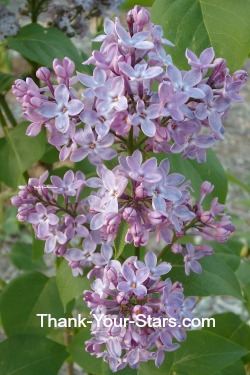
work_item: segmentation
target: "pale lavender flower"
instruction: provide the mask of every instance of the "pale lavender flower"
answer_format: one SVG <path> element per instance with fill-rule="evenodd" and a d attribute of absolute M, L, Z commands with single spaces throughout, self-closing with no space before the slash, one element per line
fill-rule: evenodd
<path fill-rule="evenodd" d="M 95 127 L 96 132 L 101 138 L 105 136 L 109 131 L 111 126 L 111 122 L 113 118 L 113 114 L 111 113 L 107 113 L 107 111 L 102 111 L 86 110 L 80 115 L 80 119 L 85 123 L 92 127 Z"/>
<path fill-rule="evenodd" d="M 200 55 L 200 57 L 198 58 L 195 53 L 188 49 L 186 49 L 186 53 L 185 54 L 188 61 L 188 64 L 192 66 L 191 67 L 200 71 L 207 71 L 208 68 L 212 68 L 215 66 L 212 63 L 213 60 L 215 55 L 212 47 L 205 49 Z"/>
<path fill-rule="evenodd" d="M 93 132 L 90 126 L 86 125 L 85 126 L 84 130 L 80 129 L 80 130 L 76 132 L 75 137 L 76 142 L 81 146 L 71 154 L 71 161 L 77 162 L 82 160 L 88 156 L 89 161 L 93 164 L 96 165 L 100 164 L 103 160 L 109 160 L 113 159 L 116 155 L 116 151 L 110 148 L 114 142 L 114 137 L 112 134 L 108 134 L 101 139 L 98 140 L 96 135 Z"/>
<path fill-rule="evenodd" d="M 118 199 L 123 193 L 128 183 L 128 181 L 126 177 L 120 175 L 116 175 L 111 171 L 107 169 L 105 169 L 102 174 L 102 179 L 103 185 L 106 190 L 103 198 L 102 201 L 103 204 L 106 204 L 106 208 L 107 212 L 118 212 Z"/>
<path fill-rule="evenodd" d="M 124 94 L 124 82 L 122 77 L 116 77 L 114 78 L 110 78 L 102 87 L 98 87 L 94 90 L 96 97 L 100 100 L 97 106 L 98 111 L 103 111 L 101 112 L 108 111 L 114 109 L 118 111 L 127 110 L 127 100 Z"/>
<path fill-rule="evenodd" d="M 67 216 L 65 219 L 65 223 L 66 227 L 65 234 L 66 235 L 68 239 L 72 239 L 74 236 L 83 237 L 87 237 L 89 233 L 88 229 L 82 224 L 85 224 L 86 223 L 86 219 L 85 215 L 81 214 L 83 215 L 78 215 L 78 216 L 74 218 L 70 216 Z"/>
<path fill-rule="evenodd" d="M 156 158 L 152 158 L 147 160 L 146 162 L 142 163 L 143 160 L 142 155 L 139 150 L 135 150 L 132 156 L 125 157 L 121 156 L 119 159 L 120 164 L 133 180 L 140 182 L 146 182 L 153 183 L 161 180 L 162 176 L 157 172 L 157 162 Z"/>
<path fill-rule="evenodd" d="M 42 104 L 40 111 L 41 115 L 48 119 L 55 118 L 55 125 L 58 131 L 64 133 L 68 130 L 70 123 L 70 116 L 76 116 L 82 111 L 84 107 L 83 103 L 79 100 L 75 99 L 69 100 L 70 96 L 70 92 L 64 84 L 59 84 L 61 85 L 57 86 L 54 92 L 56 103 L 48 101 L 48 102 Z"/>
<path fill-rule="evenodd" d="M 161 181 L 150 184 L 144 184 L 145 187 L 149 196 L 152 196 L 152 205 L 155 210 L 159 210 L 166 211 L 166 204 L 165 200 L 168 200 L 174 202 L 178 201 L 182 195 L 181 191 L 176 186 L 181 184 L 185 178 L 183 175 L 176 173 L 169 174 L 170 168 L 170 164 L 168 159 L 164 159 L 160 164 L 158 169 L 158 173 L 160 173 L 162 177 Z"/>
<path fill-rule="evenodd" d="M 53 185 L 51 188 L 52 188 L 54 193 L 57 194 L 63 194 L 67 196 L 74 196 L 77 194 L 77 190 L 83 185 L 83 181 L 81 180 L 75 180 L 74 172 L 70 170 L 65 173 L 65 174 L 62 180 L 59 176 L 53 176 L 51 177 L 51 181 Z"/>
<path fill-rule="evenodd" d="M 219 133 L 222 127 L 222 122 L 221 118 L 224 113 L 230 106 L 230 101 L 227 99 L 221 96 L 214 99 L 213 92 L 211 88 L 208 85 L 202 84 L 198 86 L 204 91 L 206 95 L 203 99 L 204 103 L 199 103 L 195 111 L 195 115 L 196 115 L 198 119 L 203 120 L 208 119 L 209 124 L 211 128 L 215 133 Z"/>
<path fill-rule="evenodd" d="M 119 291 L 126 292 L 132 291 L 135 295 L 139 297 L 143 297 L 146 295 L 147 291 L 146 287 L 141 284 L 148 278 L 149 274 L 149 270 L 148 267 L 145 267 L 137 270 L 136 273 L 127 265 L 125 263 L 122 268 L 122 274 L 126 281 L 123 281 L 119 282 L 117 287 Z"/>
<path fill-rule="evenodd" d="M 147 63 L 136 64 L 133 68 L 130 64 L 123 62 L 119 62 L 118 65 L 121 71 L 131 80 L 140 81 L 154 78 L 161 74 L 164 70 L 162 68 L 158 66 L 152 67 L 148 67 Z"/>
<path fill-rule="evenodd" d="M 205 97 L 205 94 L 201 89 L 193 87 L 200 83 L 202 77 L 200 72 L 197 70 L 191 70 L 187 72 L 182 75 L 181 71 L 176 67 L 173 65 L 169 65 L 167 69 L 167 73 L 169 78 L 171 81 L 173 86 L 177 92 L 182 91 L 186 93 L 191 97 L 197 99 L 201 99 Z"/>
<path fill-rule="evenodd" d="M 171 269 L 172 268 L 171 264 L 166 262 L 161 262 L 157 267 L 157 258 L 154 252 L 150 251 L 145 256 L 145 264 L 143 262 L 139 261 L 136 262 L 138 268 L 141 269 L 145 268 L 145 265 L 147 266 L 150 271 L 150 278 L 154 280 L 154 279 L 158 279 L 160 275 L 161 276 L 167 274 Z"/>
<path fill-rule="evenodd" d="M 48 234 L 50 225 L 55 225 L 59 222 L 59 218 L 54 214 L 47 211 L 46 207 L 44 207 L 42 203 L 37 203 L 35 207 L 36 211 L 36 213 L 31 213 L 26 220 L 32 224 L 37 226 L 37 233 L 40 238 L 46 237 Z"/>
<path fill-rule="evenodd" d="M 45 249 L 45 253 L 49 253 L 52 252 L 55 248 L 57 243 L 61 244 L 65 244 L 67 240 L 67 238 L 65 234 L 61 231 L 59 230 L 57 226 L 51 226 L 48 235 L 46 236 Z"/>
<path fill-rule="evenodd" d="M 160 112 L 161 116 L 170 116 L 175 120 L 180 121 L 184 119 L 184 115 L 180 109 L 178 108 L 182 105 L 188 100 L 189 96 L 187 93 L 181 92 L 175 92 L 174 88 L 173 88 L 172 84 L 164 82 L 159 85 Z"/>
<path fill-rule="evenodd" d="M 70 126 L 67 131 L 66 133 L 61 133 L 56 130 L 57 129 L 52 129 L 49 139 L 49 143 L 50 143 L 55 146 L 58 150 L 60 150 L 59 156 L 59 160 L 62 161 L 66 160 L 77 148 L 77 144 L 74 138 L 76 130 L 75 126 Z"/>
<path fill-rule="evenodd" d="M 156 129 L 155 124 L 152 120 L 157 118 L 158 116 L 159 118 L 159 105 L 156 104 L 150 105 L 146 110 L 144 101 L 140 100 L 138 100 L 136 108 L 137 112 L 132 116 L 131 120 L 131 124 L 135 126 L 140 125 L 143 132 L 143 133 L 149 137 L 153 137 L 155 134 Z"/>
<path fill-rule="evenodd" d="M 77 76 L 79 80 L 84 86 L 88 87 L 88 89 L 84 90 L 84 94 L 86 95 L 86 94 L 94 96 L 94 89 L 101 86 L 106 82 L 107 76 L 106 71 L 97 67 L 97 68 L 94 69 L 93 76 L 91 76 L 87 74 L 79 73 L 78 71 Z"/>
<path fill-rule="evenodd" d="M 128 48 L 135 48 L 139 49 L 146 50 L 154 48 L 154 44 L 152 42 L 144 40 L 146 39 L 150 36 L 150 32 L 138 32 L 136 33 L 131 37 L 129 33 L 121 26 L 119 22 L 116 22 L 115 27 L 116 32 L 119 38 L 119 40 L 122 46 Z"/>
<path fill-rule="evenodd" d="M 200 274 L 202 271 L 202 267 L 198 261 L 200 259 L 208 255 L 212 255 L 213 251 L 211 247 L 205 244 L 205 248 L 201 246 L 201 247 L 196 246 L 190 243 L 186 243 L 186 249 L 187 253 L 188 254 L 184 253 L 185 272 L 187 276 L 189 276 L 191 270 L 195 273 Z M 197 249 L 198 247 L 198 251 L 196 251 Z"/>

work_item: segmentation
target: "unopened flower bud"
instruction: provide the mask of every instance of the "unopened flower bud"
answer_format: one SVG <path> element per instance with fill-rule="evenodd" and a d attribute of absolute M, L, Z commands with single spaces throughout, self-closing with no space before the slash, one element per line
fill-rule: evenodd
<path fill-rule="evenodd" d="M 201 192 L 206 195 L 210 194 L 213 191 L 214 187 L 210 182 L 206 181 L 202 183 L 201 188 Z"/>
<path fill-rule="evenodd" d="M 172 249 L 171 247 L 173 253 L 175 254 L 182 253 L 182 245 L 178 243 L 175 243 L 172 247 Z"/>
<path fill-rule="evenodd" d="M 142 8 L 138 13 L 136 22 L 137 22 L 138 25 L 142 28 L 149 23 L 150 19 L 150 14 L 148 10 L 144 8 Z"/>
<path fill-rule="evenodd" d="M 213 222 L 214 216 L 212 213 L 213 212 L 207 211 L 201 213 L 200 218 L 201 222 L 205 224 L 209 224 L 209 223 Z"/>
<path fill-rule="evenodd" d="M 247 79 L 247 75 L 248 76 L 246 71 L 242 70 L 237 70 L 232 76 L 232 80 L 235 81 L 242 81 L 242 83 L 245 83 Z"/>
<path fill-rule="evenodd" d="M 136 197 L 142 199 L 146 198 L 148 195 L 146 188 L 142 185 L 140 185 L 136 188 L 135 193 Z"/>
<path fill-rule="evenodd" d="M 136 218 L 137 214 L 135 209 L 131 207 L 126 207 L 124 210 L 122 215 L 123 215 L 124 220 L 128 221 L 126 222 L 130 222 L 132 221 Z"/>
<path fill-rule="evenodd" d="M 39 80 L 40 78 L 40 80 L 45 82 L 49 80 L 50 78 L 50 74 L 51 76 L 50 70 L 46 67 L 42 67 L 40 68 L 36 71 L 36 75 Z"/>

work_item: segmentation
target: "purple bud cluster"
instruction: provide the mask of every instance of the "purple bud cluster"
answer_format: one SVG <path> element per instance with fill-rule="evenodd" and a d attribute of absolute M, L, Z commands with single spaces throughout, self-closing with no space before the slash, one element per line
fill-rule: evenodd
<path fill-rule="evenodd" d="M 177 282 L 172 284 L 171 279 L 161 280 L 161 276 L 166 275 L 171 269 L 171 265 L 165 261 L 157 265 L 157 257 L 152 251 L 145 256 L 145 263 L 138 260 L 136 256 L 129 257 L 123 264 L 115 260 L 111 260 L 108 265 L 103 268 L 95 268 L 89 273 L 89 278 L 96 277 L 91 287 L 93 291 L 84 291 L 85 299 L 93 317 L 99 317 L 103 315 L 110 320 L 106 326 L 104 319 L 98 322 L 94 319 L 91 330 L 94 337 L 87 341 L 87 351 L 91 354 L 103 359 L 108 362 L 113 372 L 123 369 L 128 365 L 132 368 L 138 368 L 140 362 L 154 360 L 157 367 L 161 365 L 165 357 L 165 352 L 174 351 L 180 347 L 176 341 L 183 342 L 187 336 L 181 322 L 185 318 L 192 318 L 192 311 L 195 305 L 195 297 L 184 298 L 182 285 Z M 171 325 L 171 320 L 176 323 Z"/>
<path fill-rule="evenodd" d="M 190 69 L 186 71 L 179 70 L 173 63 L 171 56 L 166 54 L 164 46 L 174 46 L 164 38 L 161 27 L 150 22 L 150 12 L 136 5 L 127 15 L 128 32 L 120 23 L 119 19 L 105 21 L 104 34 L 94 40 L 102 43 L 99 51 L 94 51 L 85 64 L 95 65 L 93 76 L 81 73 L 74 75 L 75 65 L 67 56 L 61 61 L 54 59 L 52 72 L 44 66 L 37 70 L 37 78 L 45 84 L 39 88 L 31 78 L 16 81 L 12 91 L 23 106 L 24 117 L 31 122 L 27 130 L 27 135 L 36 136 L 44 125 L 49 135 L 48 142 L 59 150 L 59 159 L 78 163 L 86 158 L 95 166 L 96 173 L 85 177 L 83 173 L 68 171 L 63 178 L 51 176 L 46 171 L 39 179 L 31 178 L 26 186 L 22 186 L 17 196 L 12 198 L 12 204 L 18 208 L 18 220 L 31 223 L 38 239 L 45 241 L 45 252 L 53 252 L 67 260 L 75 276 L 83 273 L 83 267 L 93 267 L 87 276 L 96 279 L 92 285 L 93 291 L 85 291 L 85 300 L 95 315 L 106 314 L 111 318 L 112 324 L 109 328 L 92 325 L 93 338 L 88 342 L 87 351 L 108 361 L 112 370 L 117 371 L 128 365 L 132 368 L 137 368 L 140 361 L 154 360 L 159 367 L 164 359 L 164 352 L 178 349 L 178 344 L 172 340 L 183 341 L 186 335 L 183 327 L 174 328 L 136 327 L 133 323 L 121 328 L 116 327 L 114 320 L 118 317 L 134 319 L 139 313 L 158 318 L 175 318 L 179 323 L 185 317 L 190 317 L 194 304 L 194 298 L 184 299 L 182 285 L 161 278 L 171 270 L 171 264 L 164 262 L 157 265 L 156 255 L 150 252 L 145 256 L 145 264 L 135 257 L 128 258 L 122 266 L 118 260 L 112 260 L 114 245 L 122 235 L 128 244 L 133 244 L 136 252 L 139 247 L 148 245 L 149 238 L 166 243 L 158 257 L 160 261 L 168 250 L 182 256 L 186 275 L 203 272 L 199 260 L 214 253 L 212 247 L 194 240 L 198 237 L 208 241 L 226 242 L 234 229 L 230 217 L 223 213 L 224 207 L 215 197 L 208 209 L 203 200 L 213 191 L 214 186 L 208 180 L 202 183 L 200 196 L 197 201 L 193 200 L 191 183 L 181 174 L 171 170 L 169 160 L 163 155 L 181 153 L 183 158 L 197 159 L 199 163 L 206 161 L 206 150 L 224 138 L 223 120 L 229 109 L 232 101 L 240 102 L 243 98 L 238 94 L 246 80 L 246 72 L 238 71 L 231 76 L 223 59 L 214 59 L 214 52 L 212 48 L 205 49 L 198 58 L 190 49 L 185 52 Z M 187 234 L 195 239 L 187 243 L 181 240 Z M 153 154 L 161 153 L 159 163 Z M 85 88 L 79 95 L 79 88 L 82 84 Z"/>

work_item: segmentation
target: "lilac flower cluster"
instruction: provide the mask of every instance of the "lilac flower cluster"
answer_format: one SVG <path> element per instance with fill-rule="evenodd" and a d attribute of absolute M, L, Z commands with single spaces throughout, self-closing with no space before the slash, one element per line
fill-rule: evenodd
<path fill-rule="evenodd" d="M 113 259 L 105 268 L 95 268 L 89 273 L 89 278 L 96 278 L 91 286 L 93 291 L 84 291 L 85 300 L 93 316 L 100 317 L 102 313 L 111 321 L 107 328 L 102 320 L 99 325 L 93 320 L 91 331 L 94 337 L 87 341 L 87 351 L 91 354 L 103 359 L 109 363 L 111 370 L 115 372 L 124 368 L 128 365 L 132 368 L 138 368 L 140 362 L 146 362 L 153 359 L 158 368 L 165 359 L 165 352 L 173 351 L 179 348 L 177 341 L 181 342 L 185 340 L 186 334 L 182 324 L 184 318 L 192 318 L 192 313 L 195 303 L 195 297 L 184 298 L 182 285 L 177 282 L 173 284 L 169 278 L 163 281 L 160 277 L 170 272 L 171 266 L 168 262 L 163 262 L 157 265 L 156 255 L 150 251 L 145 257 L 145 263 L 138 260 L 136 256 L 129 257 L 123 264 Z M 154 324 L 145 324 L 149 317 Z M 172 318 L 175 324 L 169 324 Z M 140 317 L 140 325 L 136 323 Z"/>
<path fill-rule="evenodd" d="M 31 178 L 26 186 L 21 187 L 17 196 L 12 198 L 12 204 L 18 207 L 18 220 L 31 223 L 38 239 L 45 241 L 45 252 L 53 252 L 67 260 L 75 276 L 83 273 L 83 267 L 93 267 L 88 276 L 97 278 L 92 285 L 94 292 L 85 291 L 85 299 L 94 314 L 105 313 L 113 319 L 118 316 L 134 318 L 140 312 L 160 318 L 174 317 L 179 321 L 186 316 L 190 316 L 194 303 L 193 299 L 184 299 L 182 286 L 177 282 L 172 285 L 170 280 L 165 281 L 161 278 L 170 271 L 171 265 L 165 262 L 158 265 L 156 255 L 150 252 L 145 256 L 145 264 L 135 257 L 129 257 L 122 266 L 118 260 L 112 260 L 114 246 L 121 235 L 135 250 L 148 244 L 150 238 L 166 243 L 158 256 L 159 260 L 164 259 L 167 251 L 182 255 L 186 274 L 203 272 L 199 260 L 214 253 L 212 247 L 208 243 L 197 245 L 196 237 L 209 241 L 226 242 L 234 229 L 230 217 L 223 213 L 224 206 L 214 198 L 209 209 L 204 208 L 204 200 L 213 190 L 213 186 L 209 181 L 202 182 L 199 200 L 193 201 L 191 183 L 181 174 L 171 170 L 167 154 L 182 153 L 183 158 L 197 159 L 199 163 L 206 161 L 206 149 L 223 139 L 224 130 L 222 120 L 229 110 L 232 101 L 242 102 L 239 92 L 246 80 L 246 72 L 238 71 L 230 76 L 224 59 L 214 59 L 213 48 L 207 48 L 198 58 L 190 49 L 185 52 L 190 67 L 189 71 L 180 71 L 173 63 L 170 55 L 166 54 L 164 46 L 173 46 L 168 40 L 164 39 L 161 27 L 150 22 L 150 12 L 136 5 L 127 15 L 128 33 L 117 18 L 114 22 L 107 20 L 104 26 L 105 35 L 98 36 L 95 40 L 102 43 L 99 51 L 94 51 L 85 64 L 95 64 L 93 75 L 81 73 L 74 75 L 75 65 L 69 58 L 53 61 L 53 72 L 44 67 L 38 69 L 37 76 L 45 85 L 39 88 L 31 78 L 16 81 L 12 90 L 23 107 L 24 117 L 31 122 L 27 129 L 27 135 L 36 136 L 44 125 L 49 135 L 48 141 L 58 149 L 60 161 L 68 159 L 76 163 L 87 158 L 95 168 L 96 173 L 86 176 L 81 172 L 67 171 L 63 178 L 51 176 L 46 172 L 38 179 Z M 108 361 L 113 372 L 128 365 L 136 369 L 140 361 L 154 360 L 158 367 L 163 362 L 165 351 L 175 350 L 178 346 L 172 339 L 185 340 L 185 331 L 181 328 L 159 330 L 148 327 L 135 329 L 131 324 L 121 329 L 103 327 L 99 328 L 93 323 L 92 332 L 94 337 L 89 341 L 87 351 Z M 187 234 L 195 239 L 186 244 L 182 239 Z M 84 86 L 80 96 L 77 88 Z"/>
<path fill-rule="evenodd" d="M 108 160 L 116 155 L 111 146 L 117 142 L 122 150 L 127 149 L 133 151 L 143 146 L 146 151 L 173 153 L 182 153 L 184 158 L 196 159 L 200 162 L 206 161 L 206 149 L 225 138 L 222 120 L 227 114 L 232 101 L 240 102 L 243 98 L 238 94 L 246 80 L 246 71 L 237 71 L 231 77 L 223 59 L 214 59 L 214 52 L 212 48 L 205 49 L 198 58 L 191 50 L 185 51 L 190 70 L 182 71 L 173 65 L 171 57 L 165 53 L 164 45 L 173 45 L 164 38 L 161 27 L 150 22 L 150 14 L 145 8 L 135 7 L 128 15 L 129 33 L 125 30 L 118 19 L 114 22 L 107 20 L 104 27 L 105 35 L 98 36 L 95 40 L 103 43 L 99 51 L 94 51 L 91 57 L 84 63 L 96 65 L 93 76 L 81 73 L 73 77 L 74 63 L 66 57 L 61 63 L 56 59 L 53 64 L 53 69 L 59 85 L 53 85 L 50 71 L 46 68 L 39 68 L 37 75 L 47 86 L 40 88 L 29 78 L 25 81 L 17 80 L 12 91 L 23 105 L 24 115 L 32 124 L 28 129 L 27 135 L 36 136 L 44 123 L 50 132 L 49 142 L 61 150 L 60 161 L 69 156 L 73 162 L 81 160 L 93 152 L 98 155 L 94 164 L 101 164 L 103 151 L 106 154 L 103 159 Z M 78 81 L 85 87 L 80 98 L 72 86 Z M 87 153 L 86 149 L 92 150 Z M 130 141 L 128 145 L 128 134 Z"/>
<path fill-rule="evenodd" d="M 234 228 L 231 223 L 231 218 L 223 213 L 224 205 L 219 204 L 216 198 L 212 201 L 210 211 L 203 210 L 202 203 L 205 197 L 213 190 L 213 186 L 208 182 L 204 182 L 201 187 L 201 195 L 198 201 L 193 204 L 190 192 L 190 182 L 184 182 L 184 176 L 178 173 L 169 173 L 170 166 L 168 159 L 164 159 L 157 168 L 157 159 L 151 158 L 142 164 L 142 155 L 139 151 L 135 151 L 132 156 L 120 156 L 119 165 L 112 170 L 107 169 L 104 165 L 97 167 L 98 177 L 92 177 L 86 180 L 84 174 L 80 171 L 75 174 L 69 170 L 62 179 L 56 176 L 51 176 L 51 185 L 44 184 L 48 177 L 47 171 L 39 179 L 33 178 L 29 179 L 27 186 L 20 187 L 19 195 L 12 198 L 12 204 L 18 208 L 17 220 L 32 223 L 37 238 L 45 241 L 45 253 L 52 252 L 67 259 L 74 275 L 83 274 L 83 267 L 88 267 L 94 264 L 100 266 L 108 264 L 113 254 L 112 248 L 120 227 L 126 222 L 128 228 L 124 239 L 128 243 L 133 243 L 135 248 L 146 245 L 153 234 L 157 243 L 161 238 L 174 253 L 180 253 L 184 256 L 185 271 L 188 276 L 191 271 L 201 273 L 201 267 L 197 260 L 213 253 L 212 249 L 209 245 L 195 246 L 188 243 L 184 250 L 181 244 L 176 244 L 177 239 L 181 239 L 187 232 L 193 236 L 201 236 L 208 241 L 226 242 Z M 84 187 L 94 189 L 90 194 L 82 198 Z"/>

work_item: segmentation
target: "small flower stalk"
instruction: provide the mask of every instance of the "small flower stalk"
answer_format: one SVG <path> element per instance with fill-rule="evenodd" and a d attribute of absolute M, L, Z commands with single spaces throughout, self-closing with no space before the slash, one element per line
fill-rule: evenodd
<path fill-rule="evenodd" d="M 88 268 L 88 278 L 94 279 L 90 290 L 84 292 L 84 299 L 91 311 L 92 316 L 103 314 L 111 319 L 110 327 L 92 325 L 91 332 L 93 336 L 87 343 L 87 352 L 108 362 L 112 371 L 118 371 L 127 366 L 138 369 L 139 363 L 153 360 L 158 368 L 164 360 L 166 353 L 177 349 L 186 336 L 182 321 L 185 317 L 191 318 L 195 302 L 193 297 L 185 298 L 183 287 L 174 277 L 174 271 L 168 260 L 168 251 L 183 257 L 183 271 L 188 276 L 193 272 L 198 274 L 202 272 L 201 258 L 214 254 L 210 241 L 226 242 L 234 229 L 229 216 L 224 213 L 224 207 L 215 196 L 208 207 L 203 200 L 213 192 L 214 186 L 208 181 L 202 182 L 199 199 L 194 199 L 191 181 L 177 170 L 172 170 L 168 155 L 181 154 L 182 158 L 195 159 L 200 163 L 206 162 L 206 150 L 224 139 L 223 119 L 229 111 L 232 101 L 241 102 L 240 91 L 246 81 L 246 73 L 240 70 L 230 75 L 224 59 L 215 57 L 213 49 L 209 47 L 198 56 L 187 48 L 186 57 L 190 68 L 186 71 L 178 69 L 165 50 L 165 46 L 173 47 L 172 43 L 164 38 L 162 28 L 150 22 L 150 12 L 136 5 L 127 15 L 127 29 L 122 26 L 119 19 L 104 21 L 104 35 L 100 35 L 94 40 L 102 43 L 99 51 L 94 51 L 84 65 L 94 65 L 93 75 L 75 71 L 74 62 L 67 56 L 61 61 L 54 59 L 52 72 L 44 66 L 37 71 L 37 76 L 44 84 L 39 88 L 31 78 L 16 81 L 12 90 L 23 109 L 23 115 L 30 123 L 27 129 L 27 136 L 36 136 L 44 127 L 48 135 L 48 142 L 58 149 L 60 162 L 68 159 L 76 164 L 76 169 L 67 171 L 62 178 L 45 172 L 39 179 L 30 178 L 26 186 L 21 186 L 18 195 L 12 198 L 12 204 L 18 208 L 18 220 L 32 224 L 36 238 L 45 241 L 45 252 L 66 258 L 74 276 L 83 275 L 84 268 Z M 175 318 L 179 327 L 137 326 L 133 323 L 141 313 L 161 320 Z M 114 245 L 121 232 L 126 243 L 134 246 L 135 255 L 115 260 Z M 93 167 L 93 174 L 78 169 L 77 162 L 87 160 Z M 150 239 L 164 246 L 157 256 L 149 247 Z M 115 320 L 129 318 L 128 323 L 122 328 L 116 327 Z M 144 261 L 139 258 L 139 248 L 148 246 Z M 187 234 L 193 239 L 188 242 L 183 240 Z"/>

